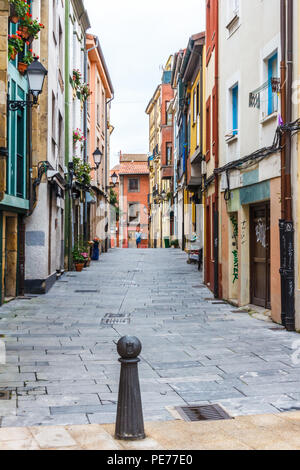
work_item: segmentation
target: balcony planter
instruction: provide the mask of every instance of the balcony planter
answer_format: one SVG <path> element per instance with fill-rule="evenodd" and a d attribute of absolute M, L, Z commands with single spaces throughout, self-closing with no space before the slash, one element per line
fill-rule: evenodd
<path fill-rule="evenodd" d="M 20 74 L 24 75 L 28 67 L 28 64 L 21 62 L 19 62 L 18 65 L 18 69 L 20 73 Z"/>

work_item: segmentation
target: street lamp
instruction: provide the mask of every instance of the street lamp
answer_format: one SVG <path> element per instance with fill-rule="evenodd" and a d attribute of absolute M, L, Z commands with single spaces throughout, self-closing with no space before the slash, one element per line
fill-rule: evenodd
<path fill-rule="evenodd" d="M 36 57 L 35 57 L 33 62 L 29 65 L 26 72 L 28 84 L 29 92 L 33 97 L 33 101 L 11 100 L 8 101 L 9 109 L 11 111 L 16 111 L 22 109 L 26 107 L 32 107 L 37 104 L 38 100 L 38 96 L 42 93 L 43 89 L 44 81 L 47 74 L 48 73 L 44 66 L 40 63 Z"/>
<path fill-rule="evenodd" d="M 95 162 L 95 168 L 92 169 L 94 170 L 98 170 L 99 166 L 100 166 L 103 154 L 100 150 L 98 146 L 97 148 L 93 154 L 94 164 Z"/>
<path fill-rule="evenodd" d="M 117 183 L 118 179 L 118 175 L 114 172 L 111 177 L 112 182 L 114 186 L 115 187 Z"/>

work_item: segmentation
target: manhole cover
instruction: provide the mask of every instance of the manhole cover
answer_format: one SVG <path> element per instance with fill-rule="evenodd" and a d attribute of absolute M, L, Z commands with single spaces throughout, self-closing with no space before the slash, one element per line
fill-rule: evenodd
<path fill-rule="evenodd" d="M 278 332 L 279 331 L 285 331 L 285 328 L 273 327 L 274 328 L 269 328 L 270 331 Z"/>
<path fill-rule="evenodd" d="M 237 310 L 232 310 L 231 313 L 249 313 L 248 310 L 242 309 L 235 309 Z"/>
<path fill-rule="evenodd" d="M 226 305 L 226 302 L 220 301 L 216 301 L 214 302 L 213 300 L 212 304 L 215 305 Z"/>
<path fill-rule="evenodd" d="M 0 391 L 0 400 L 10 400 L 11 398 L 11 392 L 7 391 Z"/>
<path fill-rule="evenodd" d="M 99 293 L 99 290 L 75 290 L 75 293 Z"/>
<path fill-rule="evenodd" d="M 101 324 L 109 325 L 118 324 L 128 324 L 130 321 L 130 315 L 128 314 L 117 314 L 107 313 L 101 321 Z"/>
<path fill-rule="evenodd" d="M 219 420 L 234 419 L 229 415 L 218 405 L 204 405 L 202 406 L 195 406 L 175 407 L 176 411 L 180 414 L 183 419 L 190 422 L 195 421 L 210 420 Z"/>

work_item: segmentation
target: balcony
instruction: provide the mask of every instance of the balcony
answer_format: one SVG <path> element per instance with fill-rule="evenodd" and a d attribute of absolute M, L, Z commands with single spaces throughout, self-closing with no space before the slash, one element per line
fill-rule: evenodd
<path fill-rule="evenodd" d="M 174 169 L 173 165 L 166 165 L 161 167 L 161 175 L 162 179 L 168 179 L 168 180 L 173 178 L 174 176 Z"/>

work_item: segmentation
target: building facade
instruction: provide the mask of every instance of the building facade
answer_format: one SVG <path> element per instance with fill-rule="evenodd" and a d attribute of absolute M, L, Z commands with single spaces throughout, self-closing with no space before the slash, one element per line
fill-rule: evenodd
<path fill-rule="evenodd" d="M 138 226 L 141 231 L 141 248 L 148 248 L 149 233 L 148 216 L 148 202 L 149 180 L 148 157 L 146 154 L 124 154 L 120 153 L 120 167 L 118 172 L 119 178 L 119 207 L 120 211 L 119 232 L 119 243 L 122 248 L 135 248 L 135 233 Z"/>
<path fill-rule="evenodd" d="M 224 298 L 240 305 L 253 304 L 272 311 L 272 318 L 277 322 L 281 322 L 279 221 L 281 217 L 281 166 L 280 151 L 273 146 L 280 112 L 279 88 L 280 80 L 280 1 L 267 1 L 263 4 L 258 1 L 250 2 L 235 2 L 233 8 L 220 2 L 220 58 L 219 63 L 220 89 L 219 100 L 223 115 L 220 121 L 220 193 L 219 205 L 221 216 L 219 235 L 219 242 L 222 254 L 222 293 Z M 247 61 L 243 63 L 243 44 L 247 43 L 253 21 L 261 34 L 254 35 L 247 56 Z M 270 154 L 260 151 L 260 149 L 270 149 Z M 247 159 L 242 158 L 253 155 Z"/>
<path fill-rule="evenodd" d="M 181 51 L 174 56 L 172 72 L 172 86 L 176 90 L 173 108 L 174 116 L 174 141 L 176 164 L 174 168 L 175 194 L 175 203 L 174 212 L 176 216 L 175 224 L 179 238 L 179 246 L 188 252 L 200 250 L 203 255 L 203 218 L 202 195 L 202 166 L 205 144 L 204 135 L 205 121 L 204 117 L 205 77 L 205 69 L 203 65 L 205 49 L 205 32 L 191 36 L 185 52 Z"/>
<path fill-rule="evenodd" d="M 171 108 L 171 103 L 174 97 L 174 91 L 171 85 L 172 69 L 172 56 L 170 56 L 164 68 L 161 83 L 156 89 L 147 107 L 146 112 L 149 117 L 149 158 L 148 158 L 150 174 L 149 206 L 150 228 L 150 246 L 155 248 L 158 247 L 169 246 L 170 241 L 174 236 L 173 184 L 174 182 L 174 146 L 173 115 Z"/>
<path fill-rule="evenodd" d="M 204 205 L 205 235 L 204 252 L 204 281 L 217 298 L 222 296 L 221 285 L 222 287 L 221 271 L 221 267 L 219 254 L 221 249 L 219 241 L 219 178 L 215 176 L 215 171 L 219 165 L 219 137 L 218 114 L 219 106 L 218 102 L 219 98 L 219 0 L 210 0 L 206 5 L 206 60 L 205 81 L 206 85 L 205 102 L 205 161 L 203 165 Z"/>
<path fill-rule="evenodd" d="M 87 238 L 91 240 L 97 237 L 102 241 L 102 250 L 107 250 L 107 241 L 105 241 L 109 235 L 108 228 L 110 224 L 109 197 L 109 170 L 110 138 L 113 128 L 110 123 L 110 103 L 113 97 L 114 92 L 111 80 L 98 37 L 88 34 L 86 37 L 86 49 L 88 53 L 88 82 L 91 92 L 87 108 L 87 139 L 86 144 L 87 148 L 88 162 L 93 169 L 91 175 L 91 185 L 93 193 L 87 204 L 87 219 L 88 229 Z M 94 150 L 100 149 L 102 156 L 100 164 L 96 169 L 93 157 Z"/>

